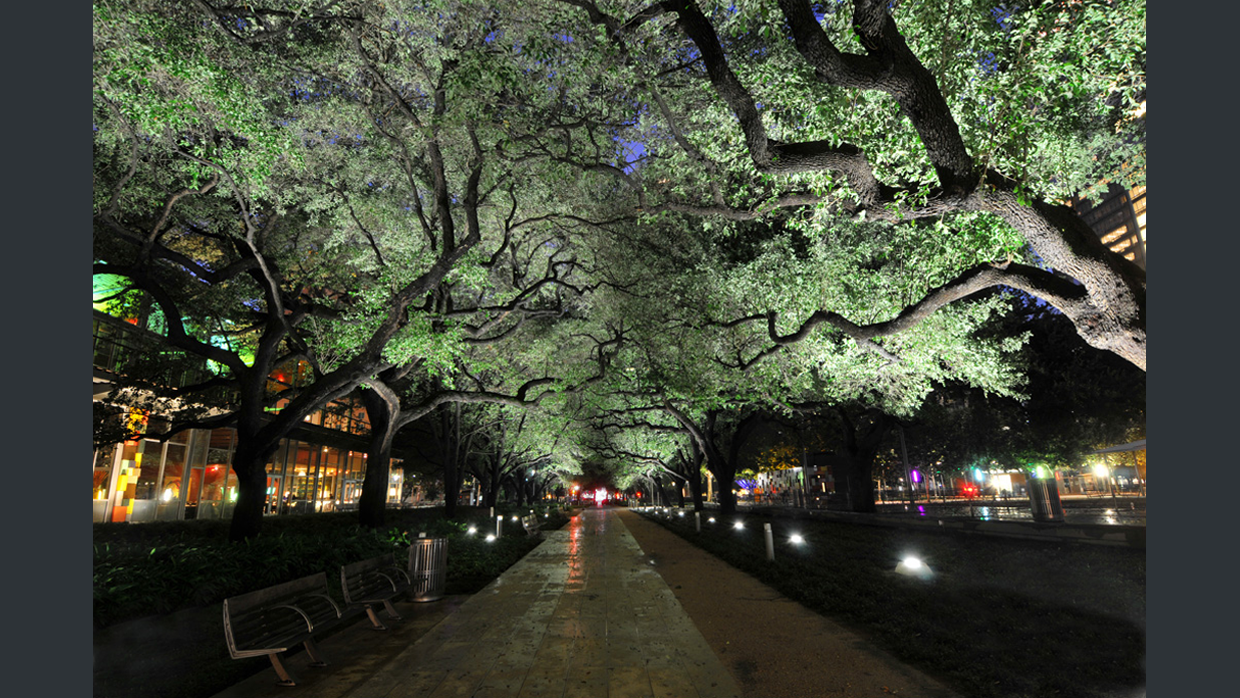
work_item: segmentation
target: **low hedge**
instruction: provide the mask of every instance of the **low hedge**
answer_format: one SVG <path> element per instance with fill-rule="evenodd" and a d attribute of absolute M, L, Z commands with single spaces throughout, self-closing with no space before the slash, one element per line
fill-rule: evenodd
<path fill-rule="evenodd" d="M 323 571 L 335 598 L 342 598 L 338 570 L 344 564 L 391 552 L 401 555 L 418 533 L 449 538 L 445 590 L 449 594 L 475 593 L 537 545 L 538 539 L 526 536 L 520 525 L 506 526 L 502 538 L 487 544 L 485 534 L 494 529 L 487 509 L 460 508 L 456 520 L 444 519 L 441 508 L 387 511 L 387 525 L 376 531 L 359 527 L 355 512 L 276 517 L 265 520 L 262 533 L 252 540 L 234 544 L 227 541 L 228 522 L 210 521 L 161 522 L 146 524 L 96 524 L 94 528 L 94 620 L 97 628 L 148 615 L 168 614 L 181 609 L 221 602 L 224 598 Z M 543 528 L 558 528 L 568 521 L 559 510 L 547 510 Z M 480 530 L 476 535 L 467 533 L 471 524 Z"/>

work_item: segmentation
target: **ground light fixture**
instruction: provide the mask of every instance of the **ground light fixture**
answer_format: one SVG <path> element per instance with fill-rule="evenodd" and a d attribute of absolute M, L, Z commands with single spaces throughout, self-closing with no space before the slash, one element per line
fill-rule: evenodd
<path fill-rule="evenodd" d="M 476 526 L 470 526 L 467 531 L 468 535 L 473 535 L 477 533 L 477 529 Z"/>
<path fill-rule="evenodd" d="M 744 528 L 744 525 L 742 521 L 737 521 L 734 523 L 734 527 L 736 530 L 740 530 Z"/>
<path fill-rule="evenodd" d="M 791 535 L 789 540 L 792 544 L 799 545 L 805 542 L 803 538 L 800 534 L 795 533 Z"/>
<path fill-rule="evenodd" d="M 486 542 L 490 543 L 495 541 L 497 537 L 493 534 L 488 534 L 486 537 Z"/>
<path fill-rule="evenodd" d="M 716 523 L 716 519 L 714 517 L 710 517 L 708 520 L 708 522 L 712 524 Z"/>
<path fill-rule="evenodd" d="M 929 579 L 933 577 L 933 571 L 920 558 L 910 555 L 904 558 L 897 566 L 895 572 L 900 575 L 915 577 L 921 579 Z"/>

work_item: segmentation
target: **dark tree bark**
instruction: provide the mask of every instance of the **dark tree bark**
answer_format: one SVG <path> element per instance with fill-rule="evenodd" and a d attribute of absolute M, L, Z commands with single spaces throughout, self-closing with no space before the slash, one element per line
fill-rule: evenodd
<path fill-rule="evenodd" d="M 708 410 L 699 424 L 682 411 L 666 403 L 663 409 L 675 418 L 688 432 L 701 452 L 706 467 L 715 477 L 718 487 L 720 510 L 723 515 L 733 515 L 736 511 L 736 500 L 733 488 L 741 450 L 754 431 L 760 420 L 758 412 L 752 412 L 740 419 L 728 434 L 721 433 L 717 419 L 723 414 L 722 410 Z"/>
<path fill-rule="evenodd" d="M 834 473 L 837 484 L 843 479 L 845 490 L 845 506 L 849 511 L 871 513 L 876 511 L 873 471 L 876 457 L 881 443 L 896 423 L 894 419 L 876 410 L 868 410 L 856 420 L 851 419 L 843 407 L 833 408 L 841 423 L 842 447 L 837 453 Z"/>
<path fill-rule="evenodd" d="M 372 383 L 370 388 L 360 391 L 360 396 L 367 413 L 372 432 L 370 443 L 368 447 L 366 469 L 359 504 L 359 523 L 364 527 L 376 529 L 384 524 L 392 444 L 397 430 L 397 420 L 399 416 L 399 397 L 385 385 Z"/>
<path fill-rule="evenodd" d="M 434 432 L 439 445 L 440 461 L 444 486 L 444 513 L 446 518 L 455 519 L 461 484 L 460 465 L 460 406 L 450 404 L 439 407 Z"/>
<path fill-rule="evenodd" d="M 686 480 L 691 496 L 694 511 L 700 511 L 704 510 L 703 495 L 703 484 L 701 470 L 703 456 L 700 450 L 691 445 L 692 456 L 686 461 Z"/>

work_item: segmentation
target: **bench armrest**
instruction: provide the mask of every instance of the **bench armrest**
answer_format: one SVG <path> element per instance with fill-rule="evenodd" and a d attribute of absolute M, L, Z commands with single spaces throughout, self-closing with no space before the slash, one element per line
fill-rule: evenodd
<path fill-rule="evenodd" d="M 269 607 L 273 609 L 282 608 L 291 609 L 300 615 L 307 625 L 307 632 L 313 632 L 313 623 L 307 614 L 301 609 L 296 606 L 289 604 L 279 604 Z"/>
<path fill-rule="evenodd" d="M 319 597 L 327 601 L 335 612 L 337 618 L 343 617 L 342 611 L 339 605 L 335 603 L 331 596 L 325 593 L 313 593 L 305 595 L 307 596 Z M 313 631 L 314 622 L 310 620 L 306 614 L 299 609 L 296 609 L 303 614 L 302 615 L 307 617 L 307 620 L 310 624 L 311 631 Z"/>
<path fill-rule="evenodd" d="M 392 585 L 394 590 L 399 588 L 403 585 L 412 585 L 411 580 L 406 572 L 396 567 L 381 571 L 376 572 L 381 576 L 388 580 Z"/>

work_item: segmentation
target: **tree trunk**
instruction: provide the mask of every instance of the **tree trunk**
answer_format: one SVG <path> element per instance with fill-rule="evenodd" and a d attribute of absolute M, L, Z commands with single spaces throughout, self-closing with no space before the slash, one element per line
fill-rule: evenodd
<path fill-rule="evenodd" d="M 238 429 L 238 444 L 233 456 L 232 468 L 237 477 L 238 485 L 237 497 L 230 524 L 229 541 L 238 542 L 256 537 L 260 533 L 266 501 L 267 476 L 266 463 L 278 445 L 278 440 L 265 444 L 256 436 L 243 436 L 243 431 Z"/>
<path fill-rule="evenodd" d="M 715 477 L 721 514 L 726 516 L 735 515 L 737 508 L 737 501 L 733 490 L 735 474 L 733 469 L 725 467 L 711 468 L 711 472 Z"/>
<path fill-rule="evenodd" d="M 397 428 L 398 410 L 393 408 L 392 401 L 396 396 L 392 394 L 386 397 L 377 389 L 363 389 L 360 393 L 372 430 L 371 440 L 368 450 L 366 470 L 359 502 L 359 522 L 361 526 L 373 529 L 381 527 L 384 522 L 390 466 L 391 446 Z"/>
<path fill-rule="evenodd" d="M 873 479 L 873 459 L 865 461 L 851 454 L 840 455 L 834 464 L 834 473 L 837 489 L 843 484 L 843 492 L 845 499 L 845 509 L 852 512 L 871 513 L 876 512 Z"/>
<path fill-rule="evenodd" d="M 703 496 L 703 480 L 701 470 L 701 457 L 699 453 L 690 464 L 687 481 L 693 504 L 694 511 L 701 511 L 704 509 Z"/>
<path fill-rule="evenodd" d="M 845 485 L 846 509 L 855 512 L 872 513 L 876 511 L 873 476 L 873 468 L 879 445 L 895 423 L 891 417 L 876 410 L 868 410 L 865 416 L 870 416 L 869 424 L 863 427 L 849 418 L 843 408 L 836 408 L 836 412 L 843 424 L 844 448 L 839 457 L 838 468 L 847 479 Z M 836 476 L 837 484 L 840 478 Z"/>
<path fill-rule="evenodd" d="M 461 481 L 458 458 L 459 452 L 459 405 L 449 405 L 442 408 L 440 415 L 441 450 L 443 467 L 444 499 L 444 516 L 449 519 L 455 519 L 459 497 Z"/>

